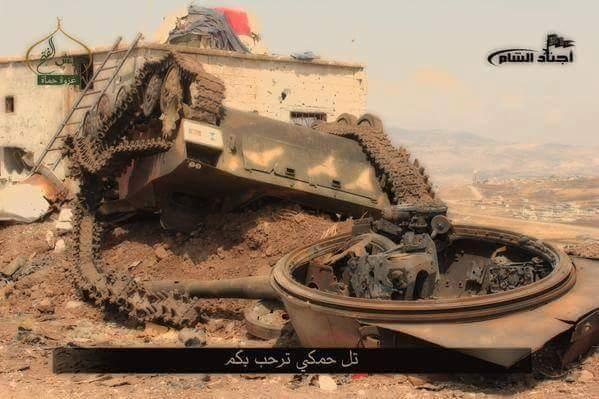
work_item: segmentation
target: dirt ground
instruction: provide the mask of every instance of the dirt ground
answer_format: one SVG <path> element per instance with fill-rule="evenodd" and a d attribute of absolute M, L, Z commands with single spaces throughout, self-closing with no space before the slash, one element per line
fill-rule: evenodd
<path fill-rule="evenodd" d="M 51 372 L 51 348 L 71 343 L 79 345 L 182 346 L 177 331 L 153 324 L 134 325 L 121 315 L 106 312 L 81 300 L 72 284 L 68 262 L 69 234 L 61 235 L 56 231 L 53 214 L 46 221 L 29 225 L 0 225 L 0 271 L 18 262 L 21 266 L 13 278 L 0 281 L 0 398 L 57 398 L 102 397 L 140 398 L 157 397 L 206 397 L 210 398 L 303 397 L 318 395 L 325 397 L 475 398 L 512 396 L 526 398 L 570 397 L 599 398 L 599 353 L 595 350 L 563 376 L 552 379 L 537 374 L 501 376 L 463 375 L 336 375 L 332 376 L 256 375 L 56 375 Z M 141 278 L 170 278 L 183 277 L 205 279 L 240 277 L 267 273 L 281 255 L 296 247 L 348 229 L 351 223 L 336 221 L 333 216 L 306 211 L 294 205 L 272 204 L 254 210 L 206 217 L 193 234 L 172 234 L 164 231 L 155 217 L 136 218 L 113 229 L 105 238 L 103 255 L 108 267 L 127 271 Z M 202 305 L 206 321 L 200 326 L 206 331 L 207 346 L 261 346 L 274 343 L 261 341 L 248 335 L 243 322 L 242 311 L 248 300 L 203 300 Z M 60 252 L 60 240 L 65 240 L 67 251 Z"/>

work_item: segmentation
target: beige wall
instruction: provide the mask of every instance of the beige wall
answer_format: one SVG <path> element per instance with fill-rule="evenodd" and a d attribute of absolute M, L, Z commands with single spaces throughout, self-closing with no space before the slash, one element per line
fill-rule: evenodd
<path fill-rule="evenodd" d="M 285 58 L 256 56 L 239 57 L 220 55 L 209 55 L 198 53 L 186 53 L 197 59 L 204 67 L 206 71 L 222 79 L 226 87 L 225 106 L 246 111 L 256 111 L 261 115 L 288 122 L 292 111 L 309 112 L 323 112 L 327 114 L 327 120 L 331 121 L 341 114 L 346 112 L 359 116 L 365 112 L 367 92 L 366 74 L 362 66 L 347 64 L 301 62 Z M 139 52 L 137 64 L 141 65 L 144 59 L 154 59 L 165 52 L 155 49 L 145 49 Z M 280 94 L 286 93 L 284 101 Z"/>
<path fill-rule="evenodd" d="M 284 121 L 289 121 L 291 111 L 310 111 L 326 113 L 329 121 L 346 112 L 359 115 L 364 112 L 366 99 L 366 83 L 364 70 L 305 64 L 262 61 L 251 61 L 240 59 L 214 59 L 217 57 L 198 57 L 204 64 L 207 71 L 219 77 L 225 82 L 227 93 L 225 104 L 230 107 L 250 111 L 256 111 L 260 114 Z M 286 93 L 284 101 L 281 93 Z"/>
<path fill-rule="evenodd" d="M 265 56 L 232 56 L 213 51 L 192 51 L 191 55 L 204 65 L 206 71 L 219 77 L 225 82 L 226 92 L 225 106 L 247 111 L 251 111 L 286 122 L 290 120 L 290 111 L 325 112 L 329 121 L 333 120 L 341 113 L 348 112 L 359 116 L 365 111 L 367 87 L 364 69 L 360 66 L 321 62 L 311 63 Z M 80 90 L 71 87 L 61 86 L 38 86 L 34 75 L 22 61 L 0 62 L 0 146 L 17 146 L 33 152 L 36 159 L 68 111 Z M 134 73 L 146 60 L 154 59 L 167 53 L 162 48 L 138 48 L 121 71 L 122 81 L 109 90 L 109 94 L 114 95 L 120 85 L 128 84 Z M 15 113 L 7 114 L 4 108 L 4 97 L 10 95 L 15 97 Z M 96 53 L 93 60 L 96 67 L 102 62 L 105 53 Z M 6 178 L 6 172 L 0 164 L 0 178 Z M 63 176 L 63 170 L 57 170 L 59 177 Z M 287 95 L 282 98 L 283 91 Z"/>
<path fill-rule="evenodd" d="M 69 91 L 74 90 L 55 86 L 37 86 L 36 77 L 21 61 L 16 63 L 0 64 L 0 147 L 19 147 L 35 153 L 39 153 L 67 110 Z M 13 96 L 15 100 L 15 113 L 7 113 L 5 107 L 5 96 Z M 0 178 L 19 179 L 20 175 L 7 172 L 3 161 L 0 167 Z"/>

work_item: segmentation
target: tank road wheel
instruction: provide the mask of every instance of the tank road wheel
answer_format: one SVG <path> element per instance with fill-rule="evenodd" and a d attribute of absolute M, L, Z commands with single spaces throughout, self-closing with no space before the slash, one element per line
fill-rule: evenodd
<path fill-rule="evenodd" d="M 101 125 L 99 116 L 97 111 L 87 111 L 83 117 L 82 132 L 84 137 L 91 137 L 96 138 Z"/>
<path fill-rule="evenodd" d="M 124 86 L 121 86 L 116 94 L 113 106 L 113 109 L 117 109 L 124 102 L 127 95 L 127 91 Z"/>
<path fill-rule="evenodd" d="M 336 119 L 336 123 L 352 126 L 358 125 L 357 124 L 357 117 L 351 114 L 347 113 L 343 113 Z"/>
<path fill-rule="evenodd" d="M 110 102 L 109 97 L 104 93 L 100 98 L 97 105 L 96 110 L 100 123 L 103 124 L 107 121 L 107 119 L 111 114 L 113 110 L 112 105 Z"/>
<path fill-rule="evenodd" d="M 168 139 L 175 133 L 176 126 L 180 118 L 180 111 L 182 107 L 183 91 L 181 80 L 181 75 L 178 67 L 172 66 L 167 73 L 161 88 L 160 97 L 160 108 L 162 112 L 162 137 Z"/>
<path fill-rule="evenodd" d="M 377 130 L 382 130 L 383 128 L 383 124 L 380 118 L 377 117 L 371 114 L 365 114 L 359 118 L 358 123 L 357 121 L 358 126 L 368 126 L 373 128 Z"/>
<path fill-rule="evenodd" d="M 150 80 L 145 88 L 141 101 L 141 108 L 143 112 L 144 116 L 149 117 L 155 110 L 160 99 L 161 93 L 162 79 L 156 72 L 150 79 Z"/>
<path fill-rule="evenodd" d="M 83 117 L 83 121 L 81 126 L 84 137 L 89 137 L 89 134 L 92 133 L 92 124 L 91 120 L 90 111 L 86 111 Z"/>
<path fill-rule="evenodd" d="M 177 66 L 171 66 L 166 73 L 161 87 L 160 98 L 160 108 L 163 113 L 167 112 L 169 105 L 176 100 L 181 101 L 183 92 L 182 88 L 181 79 L 181 75 L 179 70 Z"/>

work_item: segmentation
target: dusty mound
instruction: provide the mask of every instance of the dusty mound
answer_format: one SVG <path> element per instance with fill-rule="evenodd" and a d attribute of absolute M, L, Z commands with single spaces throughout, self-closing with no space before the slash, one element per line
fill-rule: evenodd
<path fill-rule="evenodd" d="M 141 280 L 182 279 L 212 280 L 250 276 L 269 273 L 271 268 L 282 255 L 300 246 L 307 245 L 326 236 L 350 230 L 350 222 L 336 222 L 328 215 L 307 211 L 296 205 L 275 203 L 254 210 L 248 209 L 241 212 L 208 215 L 191 234 L 171 233 L 163 230 L 157 219 L 140 220 L 115 228 L 105 236 L 102 255 L 106 270 L 116 271 L 120 274 L 129 274 Z M 242 320 L 242 311 L 248 300 L 215 299 L 199 301 L 199 306 L 203 315 L 237 319 Z"/>
<path fill-rule="evenodd" d="M 280 257 L 294 248 L 311 243 L 323 237 L 350 230 L 350 222 L 336 222 L 329 215 L 308 211 L 296 205 L 274 203 L 255 210 L 250 209 L 232 213 L 208 215 L 191 234 L 172 233 L 162 229 L 157 217 L 140 218 L 113 228 L 104 238 L 102 256 L 107 268 L 137 277 L 143 280 L 190 278 L 203 280 L 233 278 L 267 273 Z M 0 266 L 5 267 L 18 257 L 23 258 L 24 265 L 12 280 L 2 282 L 7 306 L 2 310 L 7 313 L 24 312 L 40 313 L 37 308 L 41 305 L 59 309 L 68 302 L 80 299 L 72 284 L 70 271 L 71 265 L 67 253 L 57 253 L 48 247 L 46 240 L 47 232 L 52 230 L 53 224 L 49 222 L 40 224 L 8 226 L 0 230 Z M 241 311 L 247 301 L 210 300 L 202 302 L 201 306 L 206 308 L 206 312 L 241 319 Z M 85 315 L 96 320 L 102 317 L 102 310 Z M 65 237 L 68 249 L 71 245 L 70 238 Z"/>
<path fill-rule="evenodd" d="M 192 278 L 205 280 L 240 277 L 264 273 L 284 254 L 299 246 L 307 245 L 326 235 L 349 230 L 350 226 L 349 222 L 335 223 L 328 215 L 311 213 L 297 206 L 276 205 L 267 206 L 257 210 L 246 210 L 242 212 L 209 215 L 199 224 L 197 229 L 190 234 L 172 233 L 162 230 L 156 219 L 142 220 L 117 227 L 106 235 L 102 256 L 108 268 L 122 272 L 129 270 L 132 274 L 143 279 L 157 279 Z"/>

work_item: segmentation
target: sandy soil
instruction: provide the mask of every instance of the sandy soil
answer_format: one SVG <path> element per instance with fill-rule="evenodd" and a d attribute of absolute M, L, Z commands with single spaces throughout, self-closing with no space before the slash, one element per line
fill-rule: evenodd
<path fill-rule="evenodd" d="M 64 238 L 68 249 L 70 236 L 57 236 L 51 218 L 44 223 L 0 226 L 0 271 L 20 256 L 24 265 L 19 269 L 17 281 L 2 280 L 0 287 L 0 398 L 26 398 L 121 397 L 125 398 L 170 397 L 248 398 L 261 397 L 341 397 L 472 398 L 513 396 L 524 398 L 567 397 L 599 397 L 599 354 L 595 351 L 561 378 L 549 379 L 536 374 L 497 377 L 476 375 L 378 375 L 374 376 L 352 375 L 331 376 L 336 383 L 331 391 L 320 388 L 319 379 L 325 380 L 329 376 L 151 375 L 55 375 L 50 372 L 51 348 L 72 343 L 83 345 L 147 345 L 180 346 L 177 331 L 151 324 L 144 326 L 134 325 L 120 315 L 105 312 L 81 300 L 68 277 L 69 263 L 66 253 L 56 253 L 47 243 Z M 300 244 L 306 244 L 349 227 L 349 222 L 337 222 L 328 215 L 311 213 L 297 207 L 274 204 L 257 210 L 207 217 L 198 230 L 191 235 L 171 234 L 163 231 L 155 218 L 136 219 L 114 229 L 106 238 L 104 254 L 108 267 L 126 270 L 141 278 L 186 276 L 204 279 L 236 277 L 267 273 L 280 256 Z M 254 339 L 246 333 L 241 312 L 248 302 L 240 300 L 202 301 L 207 321 L 200 326 L 206 330 L 207 346 L 243 346 L 274 344 Z"/>

